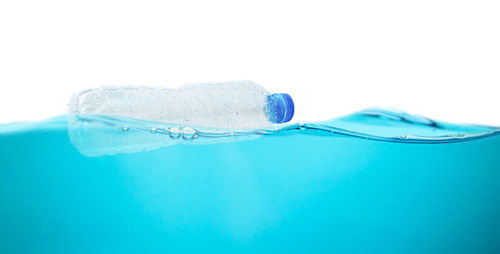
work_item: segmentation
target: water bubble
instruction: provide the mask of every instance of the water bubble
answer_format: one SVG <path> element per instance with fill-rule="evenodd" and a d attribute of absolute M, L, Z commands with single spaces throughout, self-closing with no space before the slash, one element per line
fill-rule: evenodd
<path fill-rule="evenodd" d="M 400 134 L 399 138 L 404 140 L 407 139 L 407 134 Z"/>
<path fill-rule="evenodd" d="M 188 140 L 188 141 L 192 140 L 198 136 L 197 133 L 198 132 L 194 129 L 189 127 L 185 127 L 187 128 L 184 128 L 182 137 L 184 140 Z"/>
<path fill-rule="evenodd" d="M 122 127 L 122 131 L 125 132 L 129 131 L 131 129 L 128 127 Z"/>
<path fill-rule="evenodd" d="M 150 129 L 150 131 L 153 135 L 154 134 L 157 132 L 157 128 L 154 127 Z"/>
<path fill-rule="evenodd" d="M 457 136 L 460 137 L 465 137 L 465 134 L 463 133 L 458 133 Z"/>
<path fill-rule="evenodd" d="M 178 127 L 172 127 L 168 129 L 169 134 L 170 138 L 174 139 L 178 139 L 180 137 L 180 133 L 182 129 Z"/>

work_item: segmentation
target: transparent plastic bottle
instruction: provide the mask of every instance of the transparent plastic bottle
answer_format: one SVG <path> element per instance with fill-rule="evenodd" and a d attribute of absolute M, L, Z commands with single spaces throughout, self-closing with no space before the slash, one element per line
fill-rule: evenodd
<path fill-rule="evenodd" d="M 180 143 L 193 144 L 205 144 L 254 139 L 258 135 L 252 135 L 256 129 L 264 129 L 276 123 L 285 123 L 292 119 L 294 112 L 293 101 L 287 93 L 271 94 L 259 85 L 249 81 L 234 81 L 228 82 L 196 84 L 184 86 L 178 89 L 173 89 L 133 86 L 103 87 L 85 90 L 75 94 L 68 105 L 68 133 L 72 144 L 85 156 L 97 156 L 144 151 Z"/>

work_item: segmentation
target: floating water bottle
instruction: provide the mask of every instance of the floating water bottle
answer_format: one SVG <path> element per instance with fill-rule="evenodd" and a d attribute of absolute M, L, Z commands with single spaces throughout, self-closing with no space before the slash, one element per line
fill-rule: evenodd
<path fill-rule="evenodd" d="M 271 94 L 262 87 L 250 81 L 233 81 L 228 82 L 196 84 L 184 86 L 178 89 L 174 89 L 134 86 L 101 87 L 82 91 L 73 96 L 68 107 L 68 122 L 71 141 L 82 153 L 97 155 L 148 150 L 184 141 L 189 141 L 200 137 L 200 129 L 210 132 L 211 139 L 204 143 L 219 142 L 224 139 L 217 138 L 225 135 L 217 135 L 212 134 L 232 133 L 236 130 L 245 130 L 268 127 L 273 125 L 290 121 L 294 113 L 294 105 L 290 95 L 283 93 Z M 149 135 L 150 133 L 163 135 Z"/>

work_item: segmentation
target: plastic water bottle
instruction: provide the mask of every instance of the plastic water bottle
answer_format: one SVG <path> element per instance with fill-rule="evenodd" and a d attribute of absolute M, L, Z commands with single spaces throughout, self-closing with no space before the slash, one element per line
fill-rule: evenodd
<path fill-rule="evenodd" d="M 68 105 L 68 131 L 71 142 L 85 156 L 98 156 L 150 150 L 179 143 L 194 144 L 205 144 L 254 139 L 259 135 L 253 135 L 276 123 L 285 123 L 292 119 L 294 112 L 294 105 L 290 95 L 282 93 L 271 94 L 259 85 L 249 81 L 234 81 L 230 82 L 211 83 L 187 85 L 177 89 L 158 88 L 138 86 L 103 87 L 85 90 L 75 94 Z"/>
<path fill-rule="evenodd" d="M 69 114 L 119 116 L 158 122 L 173 123 L 182 125 L 237 129 L 242 128 L 254 128 L 270 126 L 274 123 L 285 123 L 292 119 L 294 112 L 294 105 L 290 95 L 283 93 L 271 94 L 262 87 L 250 81 L 233 81 L 231 82 L 209 83 L 196 84 L 184 86 L 178 89 L 173 89 L 137 86 L 127 86 L 103 87 L 85 90 L 74 95 L 69 105 Z"/>

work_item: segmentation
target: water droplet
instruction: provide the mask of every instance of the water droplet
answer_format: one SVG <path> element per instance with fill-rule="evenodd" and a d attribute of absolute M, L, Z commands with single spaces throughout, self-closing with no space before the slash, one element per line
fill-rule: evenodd
<path fill-rule="evenodd" d="M 403 139 L 407 139 L 407 134 L 400 134 L 399 138 L 405 140 Z"/>
<path fill-rule="evenodd" d="M 154 134 L 157 132 L 157 128 L 154 127 L 150 129 L 150 131 L 153 135 Z"/>
<path fill-rule="evenodd" d="M 122 127 L 122 131 L 126 132 L 130 130 L 130 128 L 128 127 Z"/>

